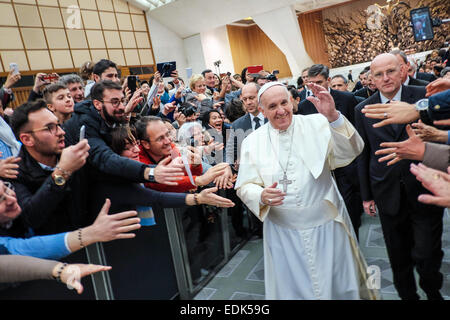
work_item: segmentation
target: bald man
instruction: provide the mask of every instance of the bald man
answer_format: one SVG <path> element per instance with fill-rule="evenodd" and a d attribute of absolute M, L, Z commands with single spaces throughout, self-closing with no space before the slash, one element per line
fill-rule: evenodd
<path fill-rule="evenodd" d="M 380 157 L 374 154 L 379 148 L 382 142 L 396 142 L 408 139 L 404 125 L 390 125 L 375 129 L 372 125 L 382 120 L 366 118 L 361 112 L 365 105 L 395 101 L 402 101 L 410 103 L 414 103 L 425 97 L 425 87 L 403 85 L 402 72 L 400 63 L 396 56 L 389 53 L 378 55 L 372 62 L 370 68 L 374 83 L 379 91 L 358 105 L 355 110 L 355 125 L 365 144 L 364 149 L 360 156 L 358 163 L 358 174 L 360 181 L 364 211 L 371 216 L 375 216 L 377 207 L 393 274 L 394 284 L 401 299 L 419 300 L 416 288 L 416 282 L 414 276 L 414 265 L 420 276 L 420 285 L 427 295 L 428 299 L 443 299 L 439 291 L 443 282 L 443 276 L 439 271 L 443 255 L 441 248 L 442 225 L 443 209 L 438 207 L 420 203 L 417 199 L 420 194 L 428 193 L 420 184 L 411 173 L 409 169 L 412 161 L 404 160 L 390 166 L 378 161 Z"/>

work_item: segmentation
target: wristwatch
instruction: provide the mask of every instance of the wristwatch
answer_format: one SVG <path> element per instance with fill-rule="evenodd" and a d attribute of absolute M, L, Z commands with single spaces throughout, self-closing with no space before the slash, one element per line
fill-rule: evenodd
<path fill-rule="evenodd" d="M 154 175 L 154 169 L 155 169 L 154 167 L 150 167 L 148 179 L 149 182 L 156 182 Z"/>
<path fill-rule="evenodd" d="M 429 115 L 428 109 L 428 105 L 429 105 L 428 99 L 422 99 L 418 101 L 417 101 L 415 105 L 417 111 L 419 112 L 420 118 L 424 124 L 431 125 L 434 124 Z"/>
<path fill-rule="evenodd" d="M 61 175 L 55 174 L 53 179 L 56 185 L 60 186 L 64 186 L 66 182 L 66 179 Z"/>

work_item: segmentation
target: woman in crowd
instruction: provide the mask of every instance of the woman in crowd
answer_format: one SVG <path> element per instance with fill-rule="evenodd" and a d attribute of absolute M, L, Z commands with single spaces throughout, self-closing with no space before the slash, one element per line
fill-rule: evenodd
<path fill-rule="evenodd" d="M 189 86 L 192 92 L 187 93 L 185 101 L 195 105 L 200 116 L 209 110 L 213 108 L 213 100 L 205 95 L 206 90 L 206 86 L 204 77 L 200 74 L 195 74 L 191 77 Z"/>
<path fill-rule="evenodd" d="M 222 116 L 218 110 L 211 110 L 204 114 L 202 121 L 202 125 L 206 132 L 209 136 L 211 141 L 218 143 L 220 147 L 211 152 L 209 156 L 207 156 L 210 164 L 214 165 L 220 163 L 224 161 L 224 151 L 226 140 L 226 131 L 223 120 Z M 208 135 L 207 138 L 208 141 Z"/>
<path fill-rule="evenodd" d="M 80 68 L 80 74 L 81 78 L 85 81 L 85 85 L 84 94 L 86 98 L 90 95 L 90 91 L 95 82 L 93 78 L 93 72 L 94 66 L 95 64 L 91 61 L 86 61 Z"/>

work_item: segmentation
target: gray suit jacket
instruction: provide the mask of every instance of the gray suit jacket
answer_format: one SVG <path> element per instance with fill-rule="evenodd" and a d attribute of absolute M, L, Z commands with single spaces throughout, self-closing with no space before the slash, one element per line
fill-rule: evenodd
<path fill-rule="evenodd" d="M 423 164 L 431 168 L 442 171 L 447 172 L 447 168 L 450 164 L 450 146 L 448 145 L 435 143 L 425 142 L 425 151 L 424 155 Z"/>

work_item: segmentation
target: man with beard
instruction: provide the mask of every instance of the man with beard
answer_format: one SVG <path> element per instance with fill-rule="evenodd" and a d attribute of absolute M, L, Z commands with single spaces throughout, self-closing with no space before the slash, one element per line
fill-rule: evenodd
<path fill-rule="evenodd" d="M 22 213 L 19 220 L 13 221 L 15 225 L 11 226 L 12 235 L 23 237 L 35 235 L 43 235 L 64 232 L 86 225 L 87 214 L 84 198 L 88 193 L 83 170 L 80 170 L 84 165 L 88 156 L 89 145 L 85 139 L 75 145 L 65 148 L 65 132 L 61 127 L 56 116 L 48 109 L 46 104 L 42 99 L 35 102 L 27 103 L 17 108 L 11 119 L 11 125 L 17 139 L 23 144 L 19 155 L 20 159 L 17 179 L 11 181 L 15 189 L 18 201 L 22 209 Z"/>
<path fill-rule="evenodd" d="M 115 153 L 110 147 L 112 138 L 111 133 L 112 129 L 119 125 L 128 123 L 129 113 L 124 104 L 124 96 L 121 85 L 110 80 L 98 81 L 92 88 L 91 93 L 92 101 L 86 101 L 76 106 L 74 113 L 71 119 L 65 123 L 64 128 L 67 134 L 66 138 L 70 144 L 76 143 L 79 139 L 79 135 L 80 127 L 85 125 L 85 133 L 91 147 L 88 160 L 90 172 L 90 178 L 96 181 L 102 181 L 114 179 L 125 180 L 129 182 L 153 182 L 164 183 L 170 185 L 176 185 L 182 174 L 182 163 L 175 161 L 171 161 L 170 157 L 163 160 L 156 166 L 149 166 L 141 163 L 121 156 Z M 137 104 L 143 98 L 138 98 L 132 103 Z"/>

